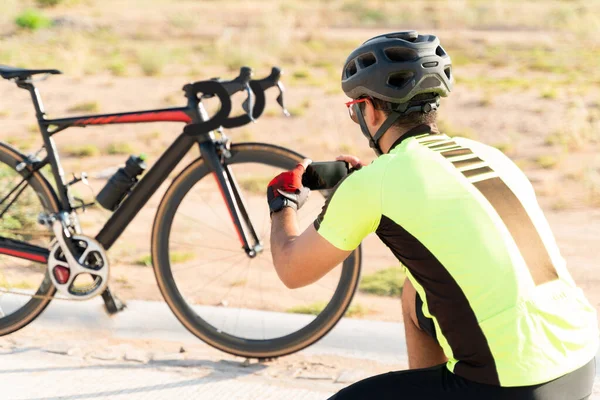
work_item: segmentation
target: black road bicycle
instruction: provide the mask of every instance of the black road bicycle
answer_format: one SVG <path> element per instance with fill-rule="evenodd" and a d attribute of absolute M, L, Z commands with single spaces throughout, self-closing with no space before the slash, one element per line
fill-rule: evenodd
<path fill-rule="evenodd" d="M 28 156 L 0 141 L 0 336 L 16 331 L 34 320 L 53 299 L 84 300 L 102 294 L 108 313 L 117 313 L 124 305 L 108 290 L 109 266 L 107 252 L 140 210 L 189 151 L 197 145 L 201 154 L 172 180 L 157 209 L 151 237 L 151 257 L 154 273 L 162 295 L 177 318 L 189 331 L 210 345 L 234 355 L 257 358 L 271 358 L 295 352 L 322 338 L 341 318 L 349 305 L 358 283 L 360 270 L 360 248 L 355 251 L 337 268 L 309 288 L 289 290 L 277 279 L 269 249 L 270 220 L 264 194 L 267 182 L 280 171 L 292 168 L 305 157 L 293 151 L 265 143 L 232 143 L 221 128 L 235 128 L 257 119 L 265 109 L 265 89 L 276 86 L 281 91 L 277 100 L 285 112 L 279 69 L 273 68 L 271 75 L 261 80 L 251 80 L 251 70 L 243 67 L 238 77 L 230 81 L 214 79 L 187 84 L 183 87 L 188 104 L 183 107 L 123 113 L 48 119 L 32 76 L 58 74 L 59 70 L 31 70 L 0 66 L 0 77 L 13 81 L 31 94 L 44 147 Z M 95 238 L 83 234 L 77 212 L 89 206 L 73 196 L 69 186 L 85 180 L 85 176 L 66 182 L 53 136 L 67 128 L 109 124 L 140 123 L 155 121 L 173 121 L 187 123 L 182 132 L 141 179 L 137 179 L 144 169 L 143 160 L 132 156 L 96 197 L 98 203 L 113 212 Z M 311 224 L 323 205 L 324 197 L 315 192 L 299 214 L 301 227 Z M 230 118 L 232 94 L 246 90 L 248 96 L 243 105 L 246 113 Z M 202 101 L 212 96 L 220 102 L 218 111 L 210 118 Z M 46 178 L 44 173 L 54 179 L 53 186 Z"/>

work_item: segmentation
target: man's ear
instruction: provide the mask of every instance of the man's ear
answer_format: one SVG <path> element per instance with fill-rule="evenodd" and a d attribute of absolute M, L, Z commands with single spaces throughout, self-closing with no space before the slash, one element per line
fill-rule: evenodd
<path fill-rule="evenodd" d="M 376 127 L 380 126 L 383 122 L 382 117 L 383 119 L 384 115 L 382 111 L 375 108 L 373 102 L 368 98 L 365 103 L 364 110 L 364 116 L 365 120 L 369 126 L 373 126 Z"/>

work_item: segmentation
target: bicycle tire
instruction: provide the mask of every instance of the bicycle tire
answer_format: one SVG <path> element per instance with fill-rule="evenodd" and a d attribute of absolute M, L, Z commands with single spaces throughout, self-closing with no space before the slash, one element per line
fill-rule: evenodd
<path fill-rule="evenodd" d="M 153 267 L 159 288 L 166 302 L 179 321 L 193 334 L 211 346 L 234 355 L 261 359 L 278 357 L 296 352 L 314 343 L 328 333 L 342 317 L 350 304 L 356 290 L 360 275 L 361 251 L 359 246 L 344 262 L 334 295 L 323 310 L 312 322 L 300 329 L 284 336 L 266 340 L 241 338 L 219 330 L 198 315 L 186 301 L 175 283 L 169 256 L 169 238 L 172 223 L 180 203 L 188 191 L 210 172 L 201 158 L 191 164 L 174 180 L 162 199 L 157 211 L 153 229 L 151 246 Z M 231 146 L 231 158 L 226 160 L 227 166 L 242 163 L 255 163 L 273 166 L 284 169 L 291 169 L 304 158 L 297 153 L 281 147 L 259 143 L 242 143 Z"/>
<path fill-rule="evenodd" d="M 55 293 L 56 289 L 52 284 L 46 268 L 43 280 L 35 293 L 36 297 L 32 297 L 29 301 L 15 311 L 1 318 L 0 319 L 0 336 L 6 335 L 16 331 L 24 327 L 33 321 L 47 307 Z M 60 211 L 59 202 L 55 192 L 50 184 L 39 171 L 31 173 L 30 167 L 27 167 L 20 172 L 16 172 L 16 166 L 22 162 L 26 157 L 16 149 L 0 141 L 0 165 L 4 164 L 9 168 L 15 171 L 15 173 L 25 177 L 30 174 L 29 185 L 35 191 L 45 210 L 55 213 Z"/>

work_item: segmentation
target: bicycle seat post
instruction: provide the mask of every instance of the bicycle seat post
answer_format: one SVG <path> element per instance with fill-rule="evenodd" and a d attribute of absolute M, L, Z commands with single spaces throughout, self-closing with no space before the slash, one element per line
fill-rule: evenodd
<path fill-rule="evenodd" d="M 30 94 L 36 112 L 36 116 L 39 122 L 45 119 L 45 112 L 43 104 L 39 90 L 35 86 L 31 80 L 31 77 L 24 78 L 26 79 L 17 78 L 16 83 L 18 87 L 27 90 Z"/>

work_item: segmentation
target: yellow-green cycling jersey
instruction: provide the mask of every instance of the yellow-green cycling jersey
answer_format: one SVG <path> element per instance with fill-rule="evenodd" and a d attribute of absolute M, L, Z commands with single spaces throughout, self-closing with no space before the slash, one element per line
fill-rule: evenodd
<path fill-rule="evenodd" d="M 387 154 L 379 157 L 371 164 L 351 174 L 338 186 L 315 224 L 319 234 L 339 249 L 352 250 L 369 234 L 375 232 L 404 266 L 408 277 L 423 300 L 423 313 L 434 320 L 437 337 L 448 359 L 449 370 L 467 379 L 486 384 L 506 386 L 526 386 L 546 382 L 573 371 L 590 361 L 597 352 L 599 336 L 596 313 L 570 275 L 529 181 L 514 163 L 499 151 L 475 141 L 430 132 L 427 127 L 421 127 L 419 135 L 417 130 L 398 141 Z"/>

